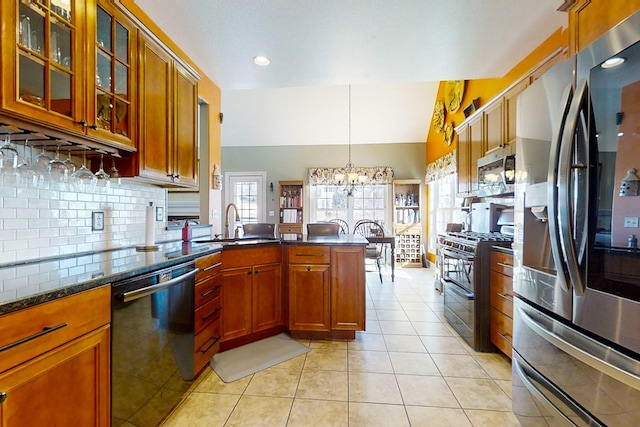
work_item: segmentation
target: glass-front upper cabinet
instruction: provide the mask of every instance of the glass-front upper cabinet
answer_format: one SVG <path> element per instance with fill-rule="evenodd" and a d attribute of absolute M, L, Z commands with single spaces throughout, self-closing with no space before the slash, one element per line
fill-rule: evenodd
<path fill-rule="evenodd" d="M 3 57 L 2 107 L 32 117 L 68 127 L 74 127 L 74 123 L 82 119 L 77 99 L 81 94 L 82 79 L 79 77 L 81 68 L 78 59 L 78 37 L 81 29 L 78 25 L 78 12 L 82 10 L 82 2 L 74 0 L 16 0 L 2 2 L 1 14 L 3 27 L 10 31 L 3 31 L 2 43 Z M 15 38 L 5 37 L 9 34 L 15 34 Z"/>
<path fill-rule="evenodd" d="M 133 146 L 134 117 L 132 103 L 134 97 L 132 80 L 135 76 L 133 71 L 135 43 L 135 27 L 122 16 L 113 7 L 99 2 L 96 8 L 96 21 L 89 32 L 96 31 L 91 38 L 95 47 L 95 54 L 89 59 L 95 61 L 88 69 L 94 70 L 94 74 L 88 77 L 91 83 L 89 87 L 89 103 L 92 120 L 89 132 L 99 137 L 108 137 L 124 144 Z"/>

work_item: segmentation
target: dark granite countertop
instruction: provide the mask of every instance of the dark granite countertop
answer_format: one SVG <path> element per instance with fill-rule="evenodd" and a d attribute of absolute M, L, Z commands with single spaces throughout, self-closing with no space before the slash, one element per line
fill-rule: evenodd
<path fill-rule="evenodd" d="M 615 247 L 609 246 L 594 245 L 594 249 L 599 251 L 611 254 L 620 255 L 625 255 L 633 257 L 640 257 L 640 248 Z"/>
<path fill-rule="evenodd" d="M 15 289 L 16 297 L 10 300 L 0 302 L 0 315 L 75 293 L 156 270 L 168 267 L 192 260 L 196 258 L 222 250 L 222 245 L 213 243 L 207 244 L 185 243 L 181 241 L 160 243 L 159 251 L 139 251 L 134 247 L 130 247 L 94 252 L 87 252 L 66 256 L 55 257 L 34 261 L 0 264 L 0 289 L 5 291 Z"/>

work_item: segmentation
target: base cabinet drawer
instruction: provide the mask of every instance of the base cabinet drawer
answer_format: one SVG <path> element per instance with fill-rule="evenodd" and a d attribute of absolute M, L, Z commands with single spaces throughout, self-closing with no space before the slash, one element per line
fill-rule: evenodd
<path fill-rule="evenodd" d="M 221 335 L 220 330 L 220 320 L 218 315 L 212 322 L 208 324 L 205 328 L 195 335 L 194 349 L 194 368 L 195 372 L 200 372 L 220 349 L 220 339 Z"/>
<path fill-rule="evenodd" d="M 504 353 L 511 358 L 512 348 L 512 336 L 513 324 L 512 319 L 492 307 L 490 314 L 491 330 L 491 341 Z"/>

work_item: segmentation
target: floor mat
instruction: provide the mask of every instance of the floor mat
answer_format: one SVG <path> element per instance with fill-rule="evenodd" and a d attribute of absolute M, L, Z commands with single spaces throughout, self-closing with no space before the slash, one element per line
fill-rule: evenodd
<path fill-rule="evenodd" d="M 283 332 L 282 334 L 271 337 L 217 354 L 214 357 L 210 362 L 211 367 L 225 383 L 231 382 L 270 367 L 287 360 L 305 353 L 311 349 L 300 343 Z"/>

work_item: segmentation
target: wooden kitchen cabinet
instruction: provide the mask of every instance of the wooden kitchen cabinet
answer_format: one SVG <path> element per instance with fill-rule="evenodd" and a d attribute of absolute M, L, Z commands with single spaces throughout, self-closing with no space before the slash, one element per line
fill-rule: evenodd
<path fill-rule="evenodd" d="M 283 325 L 282 310 L 281 251 L 279 245 L 257 247 L 225 249 L 222 253 L 223 258 L 222 283 L 222 306 L 221 315 L 222 343 L 234 339 L 241 338 Z"/>
<path fill-rule="evenodd" d="M 490 330 L 491 342 L 495 344 L 501 351 L 511 358 L 512 348 L 513 314 L 513 255 L 508 253 L 492 250 L 490 257 L 490 303 L 491 307 L 490 312 Z"/>
<path fill-rule="evenodd" d="M 288 249 L 288 255 L 289 325 L 291 332 L 313 332 L 356 331 L 365 329 L 365 283 L 364 262 L 365 246 L 291 245 Z"/>
<path fill-rule="evenodd" d="M 309 245 L 307 246 L 291 246 L 287 248 L 288 252 L 289 320 L 289 329 L 301 331 L 331 331 L 331 250 L 329 246 Z"/>
<path fill-rule="evenodd" d="M 485 122 L 482 113 L 479 113 L 455 129 L 458 135 L 457 163 L 458 171 L 458 192 L 461 197 L 472 195 L 478 190 L 478 181 L 477 160 L 483 156 L 486 151 L 485 128 Z"/>
<path fill-rule="evenodd" d="M 111 397 L 110 358 L 110 287 L 108 285 L 0 316 L 0 397 L 0 426 L 75 425 L 109 426 L 111 421 L 110 408 Z"/>
<path fill-rule="evenodd" d="M 141 33 L 138 48 L 140 52 L 139 94 L 140 126 L 139 151 L 118 162 L 118 168 L 122 176 L 138 176 L 153 182 L 172 186 L 193 187 L 197 185 L 197 165 L 198 157 L 197 134 L 197 85 L 198 77 L 184 66 L 162 45 L 156 42 L 152 36 Z"/>
<path fill-rule="evenodd" d="M 504 125 L 504 103 L 502 98 L 498 98 L 487 107 L 483 112 L 484 126 L 486 134 L 486 153 L 496 149 L 502 148 L 506 143 L 504 135 L 505 126 Z"/>
<path fill-rule="evenodd" d="M 221 322 L 220 317 L 222 308 L 221 304 L 222 278 L 222 254 L 219 252 L 196 259 L 195 264 L 199 271 L 196 275 L 194 306 L 195 311 L 194 322 L 195 326 L 194 353 L 194 376 L 198 375 L 220 348 L 221 330 Z"/>
<path fill-rule="evenodd" d="M 0 109 L 8 114 L 48 128 L 67 131 L 78 136 L 85 136 L 126 151 L 135 148 L 135 94 L 133 82 L 135 75 L 135 27 L 112 3 L 105 0 L 74 0 L 67 2 L 45 2 L 10 0 L 2 2 L 0 12 L 3 27 L 2 48 L 2 80 Z"/>
<path fill-rule="evenodd" d="M 365 316 L 366 306 L 365 299 L 366 291 L 364 262 L 365 256 L 365 246 L 332 246 L 331 251 L 331 330 L 339 330 L 360 331 L 365 329 Z"/>

